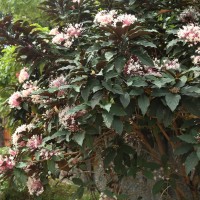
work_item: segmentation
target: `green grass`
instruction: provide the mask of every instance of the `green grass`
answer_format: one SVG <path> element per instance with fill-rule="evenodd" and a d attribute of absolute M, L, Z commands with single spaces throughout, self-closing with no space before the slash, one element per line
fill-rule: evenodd
<path fill-rule="evenodd" d="M 38 197 L 34 197 L 29 195 L 28 191 L 24 191 L 22 192 L 18 191 L 14 188 L 10 187 L 8 187 L 8 183 L 7 185 L 6 183 L 1 194 L 0 195 L 0 200 L 72 200 L 73 195 L 76 191 L 77 187 L 74 185 L 63 183 L 61 183 L 57 181 L 51 181 L 51 185 L 42 195 Z M 89 192 L 86 191 L 81 199 L 82 200 L 93 200 Z"/>

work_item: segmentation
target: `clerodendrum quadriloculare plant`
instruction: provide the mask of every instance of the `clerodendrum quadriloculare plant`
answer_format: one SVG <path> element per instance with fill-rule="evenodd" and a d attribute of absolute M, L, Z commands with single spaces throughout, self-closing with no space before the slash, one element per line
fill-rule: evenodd
<path fill-rule="evenodd" d="M 121 180 L 125 177 L 135 177 L 139 172 L 147 178 L 154 180 L 153 194 L 161 193 L 163 197 L 169 195 L 175 199 L 198 199 L 200 146 L 199 124 L 200 108 L 200 92 L 199 88 L 200 62 L 200 32 L 198 8 L 189 7 L 183 11 L 179 9 L 179 2 L 172 4 L 165 2 L 155 4 L 153 10 L 144 3 L 136 1 L 88 1 L 84 0 L 76 1 L 54 1 L 48 0 L 41 5 L 42 9 L 48 13 L 53 28 L 47 36 L 25 22 L 19 21 L 13 23 L 11 17 L 5 17 L 0 23 L 0 34 L 2 45 L 17 45 L 17 60 L 25 65 L 19 73 L 17 90 L 8 98 L 8 103 L 11 109 L 10 116 L 12 123 L 16 128 L 12 136 L 12 146 L 8 155 L 1 157 L 0 162 L 0 168 L 2 180 L 10 178 L 18 187 L 27 186 L 31 195 L 40 196 L 47 186 L 49 176 L 56 178 L 61 170 L 67 171 L 67 177 L 80 186 L 76 198 L 80 198 L 83 193 L 85 187 L 102 192 L 101 199 L 106 199 L 105 195 L 112 194 L 114 199 L 131 198 L 123 194 Z M 95 180 L 99 165 L 102 166 L 103 188 Z"/>

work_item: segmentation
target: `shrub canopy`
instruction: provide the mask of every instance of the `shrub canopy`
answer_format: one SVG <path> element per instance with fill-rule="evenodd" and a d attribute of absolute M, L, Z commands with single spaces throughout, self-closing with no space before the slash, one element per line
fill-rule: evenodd
<path fill-rule="evenodd" d="M 98 191 L 119 199 L 128 198 L 115 184 L 120 185 L 121 180 L 125 177 L 135 177 L 139 171 L 147 178 L 155 180 L 153 194 L 161 192 L 163 196 L 169 187 L 176 199 L 185 199 L 185 191 L 191 190 L 193 195 L 188 198 L 198 199 L 200 146 L 200 137 L 199 133 L 200 123 L 200 82 L 200 32 L 198 3 L 194 1 L 148 1 L 126 0 L 100 1 L 88 0 L 73 1 L 47 0 L 41 4 L 41 8 L 48 16 L 47 20 L 51 23 L 52 29 L 48 35 L 39 28 L 21 20 L 14 22 L 10 16 L 6 16 L 0 23 L 0 34 L 2 47 L 6 46 L 15 47 L 16 62 L 21 65 L 21 71 L 17 74 L 18 80 L 15 92 L 8 98 L 8 104 L 11 108 L 9 117 L 11 126 L 15 127 L 12 138 L 12 146 L 8 155 L 1 158 L 0 162 L 1 180 L 10 178 L 18 187 L 27 186 L 31 195 L 39 196 L 48 185 L 48 177 L 56 178 L 61 170 L 67 171 L 67 177 L 80 186 L 75 198 L 80 198 L 83 193 L 85 187 L 93 191 L 95 187 Z M 106 180 L 106 187 L 102 192 L 94 180 L 94 176 L 100 159 L 103 163 L 103 175 Z M 77 169 L 88 178 L 80 179 Z M 180 182 L 185 186 L 182 188 Z"/>

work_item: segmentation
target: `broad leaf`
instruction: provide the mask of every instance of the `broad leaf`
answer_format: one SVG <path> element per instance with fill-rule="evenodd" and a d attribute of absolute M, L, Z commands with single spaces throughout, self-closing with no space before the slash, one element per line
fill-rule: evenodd
<path fill-rule="evenodd" d="M 77 133 L 73 136 L 73 140 L 77 142 L 81 147 L 85 138 L 85 133 L 83 132 L 79 133 Z"/>
<path fill-rule="evenodd" d="M 125 108 L 129 105 L 130 101 L 130 97 L 128 93 L 123 94 L 125 95 L 120 95 L 120 100 L 124 108 Z"/>
<path fill-rule="evenodd" d="M 120 119 L 116 118 L 113 120 L 112 126 L 113 130 L 114 128 L 116 132 L 120 134 L 123 132 L 123 123 Z"/>
<path fill-rule="evenodd" d="M 149 98 L 145 95 L 141 95 L 140 97 L 139 95 L 138 101 L 138 105 L 141 110 L 143 115 L 145 115 L 150 104 L 150 102 Z"/>
<path fill-rule="evenodd" d="M 168 93 L 165 97 L 166 102 L 169 107 L 171 110 L 172 111 L 174 111 L 178 105 L 181 98 L 181 96 L 177 94 Z"/>
<path fill-rule="evenodd" d="M 103 115 L 102 116 L 104 120 L 104 122 L 107 128 L 110 128 L 112 124 L 113 120 L 113 115 L 109 114 L 111 113 L 105 112 L 101 114 Z"/>
<path fill-rule="evenodd" d="M 196 152 L 193 152 L 190 154 L 189 155 L 186 159 L 185 163 L 186 173 L 189 174 L 194 168 L 195 170 L 195 168 L 197 165 L 199 161 L 199 157 L 198 159 Z"/>
<path fill-rule="evenodd" d="M 178 136 L 178 138 L 185 142 L 193 144 L 196 144 L 197 142 L 197 141 L 194 137 L 193 135 L 185 134 Z"/>

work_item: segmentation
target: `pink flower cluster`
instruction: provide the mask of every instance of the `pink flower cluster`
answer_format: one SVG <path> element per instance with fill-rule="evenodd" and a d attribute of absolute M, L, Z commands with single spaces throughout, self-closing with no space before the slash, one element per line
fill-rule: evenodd
<path fill-rule="evenodd" d="M 112 24 L 114 20 L 114 16 L 118 15 L 116 14 L 118 13 L 114 10 L 109 11 L 109 12 L 105 10 L 101 10 L 103 11 L 98 12 L 95 17 L 94 22 L 95 23 L 100 25 L 101 26 L 112 25 Z"/>
<path fill-rule="evenodd" d="M 68 110 L 69 112 L 70 107 L 66 106 L 65 108 L 59 111 L 59 123 L 65 128 L 72 132 L 76 132 L 80 130 L 79 123 L 78 125 L 77 118 L 78 118 L 84 115 L 86 111 L 80 111 L 73 114 L 67 114 Z"/>
<path fill-rule="evenodd" d="M 74 26 L 71 24 L 69 24 L 67 29 L 65 29 L 66 34 L 73 38 L 73 37 L 77 38 L 81 35 L 82 31 L 83 31 L 82 26 L 81 24 L 75 24 Z"/>
<path fill-rule="evenodd" d="M 38 148 L 42 143 L 42 136 L 40 135 L 41 136 L 35 135 L 34 135 L 29 139 L 28 140 L 26 146 L 31 150 L 33 151 L 34 150 Z"/>
<path fill-rule="evenodd" d="M 22 85 L 23 90 L 21 92 L 23 98 L 25 98 L 32 94 L 32 92 L 36 91 L 37 89 L 38 91 L 37 81 L 34 82 L 30 81 L 25 83 Z"/>
<path fill-rule="evenodd" d="M 53 87 L 57 88 L 63 85 L 65 85 L 66 81 L 65 83 L 66 80 L 64 76 L 62 75 L 60 76 L 55 79 L 51 80 L 51 81 L 49 85 L 50 88 L 55 88 Z"/>
<path fill-rule="evenodd" d="M 20 109 L 21 108 L 20 103 L 21 105 L 21 100 L 22 96 L 20 92 L 18 91 L 16 92 L 14 92 L 9 98 L 8 103 L 11 108 L 15 108 Z"/>
<path fill-rule="evenodd" d="M 137 17 L 136 19 L 135 15 L 127 14 L 117 14 L 117 11 L 113 10 L 109 11 L 103 10 L 99 12 L 98 12 L 95 17 L 94 22 L 95 23 L 101 26 L 105 26 L 109 25 L 113 26 L 117 26 L 118 23 L 122 23 L 122 27 L 124 27 L 129 26 L 133 24 L 137 21 Z"/>
<path fill-rule="evenodd" d="M 197 55 L 195 55 L 191 57 L 193 61 L 193 64 L 196 65 L 200 65 L 200 47 L 195 51 Z"/>
<path fill-rule="evenodd" d="M 14 150 L 10 148 L 9 151 L 10 156 L 14 157 L 18 155 L 19 151 L 18 153 L 18 150 Z"/>
<path fill-rule="evenodd" d="M 163 60 L 163 63 L 162 68 L 169 70 L 171 69 L 175 70 L 179 70 L 180 66 L 180 62 L 179 64 L 178 59 L 172 59 L 174 60 L 165 59 L 167 60 Z"/>
<path fill-rule="evenodd" d="M 60 45 L 62 45 L 69 48 L 73 43 L 74 39 L 75 38 L 79 37 L 81 35 L 82 31 L 83 31 L 82 26 L 81 24 L 74 24 L 76 25 L 69 24 L 67 28 L 66 28 L 61 32 L 59 32 L 58 28 L 55 28 L 51 30 L 49 34 L 51 35 L 55 35 L 54 36 L 52 40 L 52 43 Z"/>
<path fill-rule="evenodd" d="M 179 70 L 180 68 L 180 64 L 178 60 L 179 59 L 172 59 L 166 58 L 162 60 L 159 60 L 156 58 L 153 60 L 155 68 L 160 71 L 171 70 Z"/>
<path fill-rule="evenodd" d="M 119 15 L 115 20 L 114 18 L 114 24 L 116 27 L 117 23 L 121 22 L 122 23 L 122 27 L 130 26 L 130 25 L 134 24 L 137 20 L 137 19 L 134 15 L 128 14 L 123 14 Z"/>
<path fill-rule="evenodd" d="M 28 68 L 23 67 L 25 68 L 21 69 L 20 73 L 19 74 L 18 79 L 19 83 L 23 83 L 25 80 L 29 79 L 29 77 Z"/>
<path fill-rule="evenodd" d="M 152 67 L 147 66 L 141 63 L 141 62 L 136 56 L 132 56 L 124 67 L 124 73 L 127 75 L 131 75 L 135 76 L 138 75 L 143 76 L 141 75 L 146 75 L 161 76 L 160 72 L 156 69 Z"/>
<path fill-rule="evenodd" d="M 65 79 L 64 75 L 62 75 L 58 77 L 57 78 L 50 81 L 49 87 L 52 88 L 58 88 L 62 86 L 67 85 L 66 78 Z M 62 96 L 64 94 L 64 90 L 60 90 L 58 93 L 58 96 Z"/>
<path fill-rule="evenodd" d="M 43 99 L 42 101 L 41 96 L 37 94 L 33 94 L 32 96 L 31 94 L 31 101 L 35 104 L 39 104 L 43 103 Z"/>
<path fill-rule="evenodd" d="M 35 127 L 34 124 L 31 123 L 27 125 L 25 124 L 22 125 L 17 128 L 12 136 L 12 144 L 17 147 L 20 146 L 24 146 L 24 141 L 21 141 L 19 144 L 19 140 L 23 135 L 24 133 L 29 132 Z"/>
<path fill-rule="evenodd" d="M 40 157 L 45 160 L 47 160 L 51 158 L 52 156 L 57 155 L 60 153 L 57 151 L 51 150 L 53 151 L 46 149 L 41 149 L 40 152 Z"/>
<path fill-rule="evenodd" d="M 37 81 L 33 82 L 31 81 L 29 81 L 25 83 L 22 86 L 23 89 L 24 90 L 15 92 L 9 97 L 8 102 L 9 106 L 12 108 L 22 109 L 21 108 L 21 106 L 20 106 L 22 102 L 23 98 L 27 98 L 28 96 L 32 94 L 32 92 L 38 90 Z"/>
<path fill-rule="evenodd" d="M 154 62 L 154 67 L 151 67 L 143 64 L 136 56 L 132 56 L 124 67 L 124 73 L 127 75 L 135 75 L 133 76 L 140 75 L 140 76 L 147 75 L 152 75 L 157 77 L 161 77 L 161 71 L 166 70 L 179 70 L 180 68 L 180 64 L 177 59 L 169 60 L 171 59 L 166 59 L 161 62 L 160 61 L 160 60 L 155 59 Z"/>
<path fill-rule="evenodd" d="M 56 27 L 57 28 L 53 28 L 49 33 L 49 35 L 55 36 L 55 35 L 59 34 L 58 28 Z"/>
<path fill-rule="evenodd" d="M 134 56 L 135 57 L 130 58 L 127 64 L 125 65 L 124 70 L 125 74 L 130 75 L 142 75 L 144 74 L 144 70 L 142 69 L 144 69 L 142 64 L 138 58 Z"/>
<path fill-rule="evenodd" d="M 7 157 L 9 156 L 3 157 L 1 154 L 0 157 L 0 173 L 4 173 L 9 170 L 12 169 L 13 169 L 14 165 L 15 167 L 15 162 L 12 156 Z"/>
<path fill-rule="evenodd" d="M 189 24 L 185 26 L 184 25 L 182 29 L 179 29 L 178 33 L 177 31 L 177 36 L 181 39 L 182 39 L 187 42 L 191 44 L 190 45 L 196 44 L 195 45 L 200 42 L 200 26 L 198 26 L 193 24 Z"/>
<path fill-rule="evenodd" d="M 27 183 L 28 190 L 31 195 L 35 195 L 34 194 L 37 196 L 41 195 L 44 191 L 44 189 L 41 181 L 40 178 L 38 178 L 34 176 L 30 177 L 29 176 Z"/>

